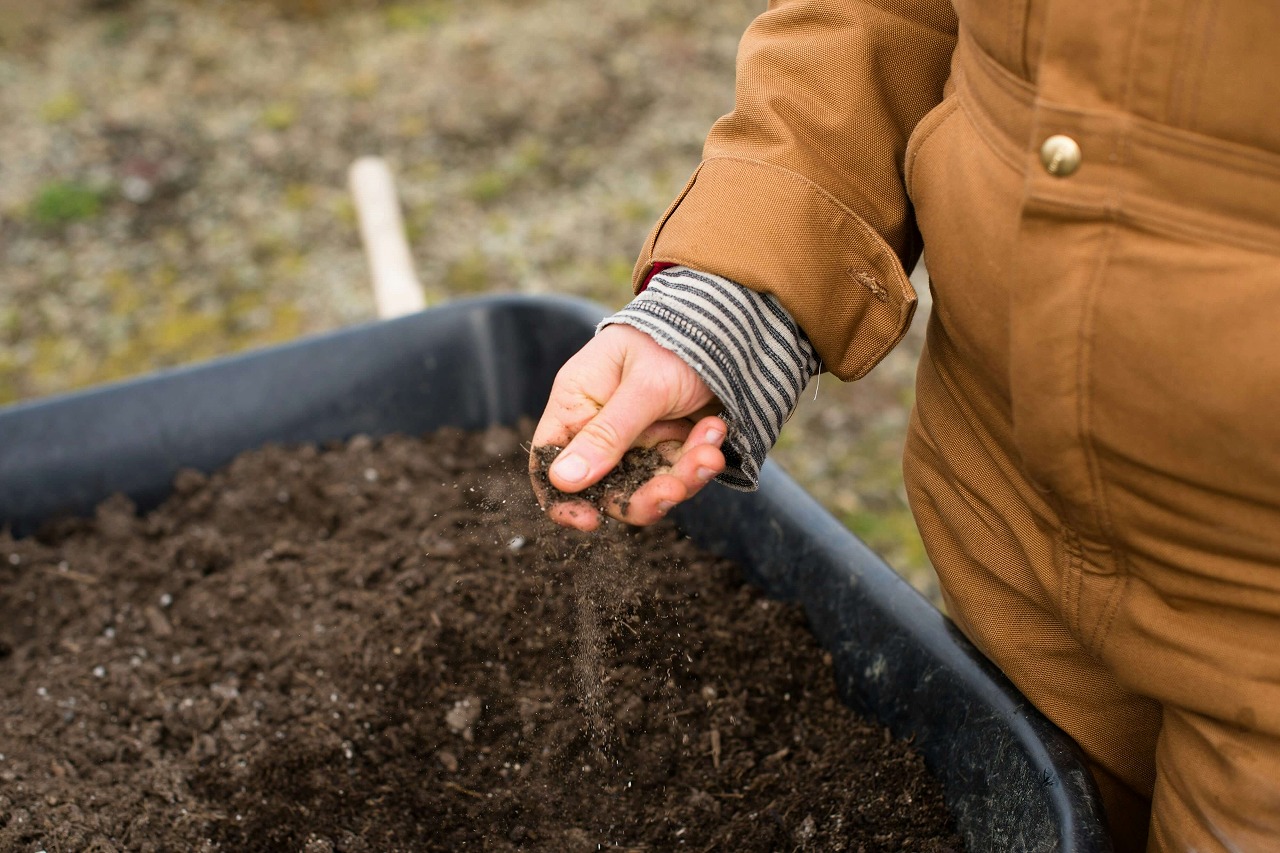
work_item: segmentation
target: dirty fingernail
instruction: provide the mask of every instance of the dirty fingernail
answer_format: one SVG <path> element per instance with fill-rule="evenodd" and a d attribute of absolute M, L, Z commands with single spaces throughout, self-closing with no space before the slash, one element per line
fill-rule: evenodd
<path fill-rule="evenodd" d="M 572 483 L 577 482 L 585 478 L 589 470 L 589 466 L 586 460 L 574 453 L 557 459 L 552 467 L 557 476 L 563 480 Z"/>
<path fill-rule="evenodd" d="M 712 469 L 704 467 L 699 467 L 695 473 L 698 479 L 703 482 L 707 482 L 711 480 L 715 474 L 715 473 Z"/>
<path fill-rule="evenodd" d="M 717 429 L 712 429 L 707 431 L 706 436 L 707 443 L 712 444 L 718 444 L 723 438 L 723 432 Z"/>
<path fill-rule="evenodd" d="M 660 513 L 665 515 L 668 512 L 675 506 L 675 502 L 664 500 L 658 502 L 657 507 Z"/>

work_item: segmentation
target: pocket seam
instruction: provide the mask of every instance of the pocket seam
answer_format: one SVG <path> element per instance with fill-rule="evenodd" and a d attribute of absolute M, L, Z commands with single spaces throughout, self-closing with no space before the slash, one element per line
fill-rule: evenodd
<path fill-rule="evenodd" d="M 919 155 L 924 146 L 936 131 L 951 117 L 955 114 L 958 104 L 957 95 L 953 93 L 946 98 L 920 120 L 907 140 L 904 158 L 904 185 L 909 198 L 913 195 L 914 172 Z"/>

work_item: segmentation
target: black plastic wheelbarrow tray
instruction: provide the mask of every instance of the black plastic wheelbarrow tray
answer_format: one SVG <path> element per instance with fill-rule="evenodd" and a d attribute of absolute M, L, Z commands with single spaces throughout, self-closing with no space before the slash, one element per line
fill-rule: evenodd
<path fill-rule="evenodd" d="M 447 425 L 476 429 L 540 413 L 557 368 L 588 338 L 601 314 L 599 307 L 576 300 L 508 296 L 458 302 L 441 308 L 71 395 L 0 409 L 0 521 L 21 536 L 48 518 L 85 513 L 113 492 L 124 492 L 145 510 L 162 501 L 181 467 L 215 470 L 241 451 L 267 443 L 320 442 L 353 434 L 422 433 Z M 677 523 L 700 544 L 740 562 L 751 580 L 776 597 L 803 603 L 818 641 L 832 653 L 840 694 L 849 705 L 913 741 L 942 785 L 967 848 L 974 852 L 1110 851 L 1096 790 L 1074 743 L 1042 716 L 944 617 L 774 465 L 765 465 L 760 491 L 749 495 L 713 487 L 678 512 Z"/>

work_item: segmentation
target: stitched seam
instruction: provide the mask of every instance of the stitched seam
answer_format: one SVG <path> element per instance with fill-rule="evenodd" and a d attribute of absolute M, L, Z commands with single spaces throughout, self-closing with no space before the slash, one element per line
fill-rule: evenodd
<path fill-rule="evenodd" d="M 1093 347 L 1092 334 L 1096 317 L 1097 302 L 1105 271 L 1117 238 L 1117 230 L 1114 224 L 1108 224 L 1108 234 L 1086 296 L 1079 336 L 1079 352 L 1077 370 L 1077 413 L 1079 433 L 1091 484 L 1098 525 L 1103 541 L 1113 552 L 1113 573 L 1120 576 L 1120 583 L 1107 582 L 1112 586 L 1102 613 L 1091 630 L 1088 645 L 1095 654 L 1100 654 L 1102 645 L 1114 624 L 1121 592 L 1126 588 L 1129 566 L 1117 538 L 1107 489 L 1091 430 L 1093 375 L 1092 351 Z"/>
<path fill-rule="evenodd" d="M 1078 534 L 1073 534 L 1076 551 L 1074 555 L 1076 570 L 1073 582 L 1073 606 L 1074 610 L 1073 619 L 1075 632 L 1078 639 L 1083 637 L 1082 617 L 1083 599 L 1083 589 L 1086 571 L 1086 564 Z"/>
<path fill-rule="evenodd" d="M 1204 76 L 1203 64 L 1200 64 L 1198 73 L 1193 82 L 1186 106 L 1186 126 L 1191 129 L 1199 124 L 1200 100 L 1200 92 Z M 1201 44 L 1202 52 L 1207 51 L 1208 45 L 1212 43 L 1212 39 L 1218 23 L 1218 0 L 1210 0 L 1203 29 L 1204 35 Z"/>
<path fill-rule="evenodd" d="M 1113 250 L 1116 237 L 1115 224 L 1108 222 L 1105 241 L 1085 294 L 1080 326 L 1077 336 L 1076 395 L 1076 411 L 1078 436 L 1084 455 L 1088 471 L 1098 530 L 1108 542 L 1114 541 L 1114 528 L 1100 472 L 1096 449 L 1091 438 L 1092 348 L 1092 337 L 1099 291 L 1107 264 Z"/>
<path fill-rule="evenodd" d="M 1083 562 L 1077 533 L 1063 522 L 1062 526 L 1063 546 L 1066 553 L 1067 572 L 1064 581 L 1064 612 L 1067 617 L 1070 629 L 1078 638 L 1081 634 L 1080 623 L 1080 588 L 1082 580 Z"/>
<path fill-rule="evenodd" d="M 1269 176 L 1280 176 L 1280 155 L 1249 145 L 1206 135 L 1189 128 L 1195 116 L 1188 116 L 1188 126 L 1182 127 L 1156 121 L 1128 112 L 1070 109 L 1063 105 L 1047 102 L 1040 106 L 1081 119 L 1113 123 L 1121 114 L 1141 136 L 1142 145 L 1200 161 L 1209 158 L 1214 160 L 1214 165 L 1253 176 L 1261 170 Z M 965 55 L 980 74 L 983 86 L 993 86 L 1029 110 L 1036 107 L 1037 97 L 1030 84 L 1014 77 L 973 42 L 972 38 L 962 35 L 962 42 L 968 48 Z M 971 91 L 966 101 L 982 101 L 972 95 L 973 87 L 966 86 L 963 63 L 956 76 L 958 89 L 963 86 Z M 1217 21 L 1217 16 L 1212 14 L 1210 25 Z"/>
<path fill-rule="evenodd" d="M 979 108 L 970 106 L 967 98 L 961 102 L 961 107 L 978 135 L 986 144 L 995 156 L 1016 173 L 1022 173 L 1021 158 L 1010 154 L 1009 150 L 1013 145 L 1005 145 L 1003 135 L 995 125 L 988 120 L 984 112 Z"/>
<path fill-rule="evenodd" d="M 1214 224 L 1203 218 L 1178 217 L 1163 215 L 1139 196 L 1129 195 L 1123 210 L 1111 210 L 1095 201 L 1079 201 L 1035 193 L 1028 198 L 1042 208 L 1086 213 L 1091 215 L 1108 214 L 1117 221 L 1136 226 L 1149 228 L 1153 231 L 1170 236 L 1183 237 L 1204 241 L 1218 242 L 1266 254 L 1280 254 L 1280 236 L 1270 238 L 1243 233 L 1240 229 L 1261 230 L 1256 224 L 1246 221 L 1235 223 L 1236 230 Z"/>
<path fill-rule="evenodd" d="M 972 97 L 963 97 L 960 102 L 960 106 L 978 135 L 986 144 L 995 156 L 1016 173 L 1021 174 L 1023 171 L 1020 158 L 1010 154 L 1008 150 L 1013 145 L 1006 145 L 1004 135 L 976 104 L 971 105 Z"/>
<path fill-rule="evenodd" d="M 1280 233 L 1270 238 L 1257 237 L 1211 223 L 1199 218 L 1167 216 L 1152 210 L 1150 206 L 1142 205 L 1143 210 L 1134 211 L 1132 200 L 1125 209 L 1117 212 L 1117 219 L 1132 225 L 1145 227 L 1168 236 L 1182 237 L 1207 242 L 1223 243 L 1237 247 L 1272 255 L 1280 253 Z M 1237 223 L 1237 228 L 1245 227 L 1248 223 Z"/>
<path fill-rule="evenodd" d="M 1131 124 L 1141 137 L 1142 145 L 1174 155 L 1199 161 L 1210 159 L 1213 167 L 1251 176 L 1272 179 L 1280 178 L 1280 155 L 1224 139 L 1213 138 L 1189 129 L 1169 127 L 1138 116 L 1130 115 Z M 1194 139 L 1186 137 L 1194 135 Z"/>
<path fill-rule="evenodd" d="M 1110 580 L 1112 587 L 1105 604 L 1103 615 L 1096 626 L 1090 639 L 1089 645 L 1095 655 L 1101 657 L 1102 648 L 1114 625 L 1119 611 L 1119 604 L 1130 581 L 1130 575 L 1127 568 L 1127 561 L 1117 552 L 1116 559 L 1118 565 L 1125 564 L 1122 576 Z"/>
<path fill-rule="evenodd" d="M 1133 93 L 1139 57 L 1138 45 L 1150 8 L 1149 0 L 1139 0 L 1137 13 L 1134 20 L 1132 33 L 1127 45 L 1125 62 L 1124 66 L 1126 70 L 1124 85 L 1121 101 L 1128 113 L 1133 113 Z"/>
<path fill-rule="evenodd" d="M 950 98 L 939 104 L 936 113 L 931 113 L 916 127 L 919 132 L 924 122 L 932 119 L 932 124 L 923 126 L 923 135 L 917 138 L 914 132 L 908 142 L 909 153 L 907 167 L 907 173 L 904 178 L 904 183 L 910 197 L 912 192 L 917 163 L 925 145 L 933 135 L 955 115 L 957 106 L 957 95 L 953 94 Z"/>
<path fill-rule="evenodd" d="M 1168 80 L 1168 94 L 1165 106 L 1165 119 L 1169 124 L 1183 124 L 1181 113 L 1185 110 L 1190 78 L 1192 74 L 1191 47 L 1194 42 L 1194 35 L 1199 29 L 1196 25 L 1204 7 L 1203 0 L 1188 0 L 1190 9 L 1182 18 Z"/>
<path fill-rule="evenodd" d="M 674 213 L 691 191 L 702 168 L 700 163 L 682 189 L 680 193 L 670 204 L 648 236 L 642 250 L 641 258 L 645 261 L 645 272 L 652 268 L 655 248 L 663 230 Z M 644 276 L 636 278 L 633 271 L 633 292 L 639 292 L 640 286 L 646 280 Z"/>
<path fill-rule="evenodd" d="M 1032 59 L 1029 54 L 1030 48 L 1029 42 L 1030 20 L 1030 3 L 1025 0 L 1021 1 L 1021 28 L 1018 41 L 1018 55 L 1020 59 L 1020 67 L 1023 77 L 1029 81 L 1032 77 Z"/>
<path fill-rule="evenodd" d="M 986 52 L 966 30 L 962 32 L 961 39 L 966 48 L 966 56 L 972 56 L 985 73 L 988 79 L 1027 108 L 1033 107 L 1036 97 L 1036 87 L 1027 81 L 1016 77 Z"/>
<path fill-rule="evenodd" d="M 866 302 L 860 304 L 887 304 L 893 306 L 897 314 L 896 332 L 876 346 L 869 349 L 855 360 L 856 369 L 843 380 L 849 382 L 863 378 L 891 351 L 898 345 L 908 332 L 917 304 L 914 300 L 893 301 L 892 293 L 888 302 L 880 302 L 869 289 L 862 288 L 858 291 Z M 685 257 L 678 253 L 664 255 L 664 260 L 678 266 L 687 266 L 695 269 L 703 259 Z M 849 343 L 843 350 L 837 351 L 833 357 L 825 360 L 818 354 L 819 360 L 827 364 L 841 364 L 853 343 Z"/>

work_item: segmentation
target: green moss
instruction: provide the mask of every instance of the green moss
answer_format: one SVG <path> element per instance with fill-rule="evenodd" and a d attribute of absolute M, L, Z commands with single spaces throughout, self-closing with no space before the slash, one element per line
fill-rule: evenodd
<path fill-rule="evenodd" d="M 19 308 L 15 305 L 0 307 L 0 336 L 11 340 L 17 336 L 22 326 L 22 318 Z M 5 357 L 4 347 L 0 347 L 0 359 Z"/>
<path fill-rule="evenodd" d="M 287 252 L 291 251 L 291 246 L 285 237 L 281 234 L 269 231 L 262 231 L 255 235 L 251 249 L 251 255 L 255 263 L 262 265 L 268 265 Z"/>
<path fill-rule="evenodd" d="M 423 241 L 430 232 L 436 212 L 435 205 L 429 201 L 421 201 L 411 205 L 406 204 L 403 210 L 403 216 L 406 238 L 411 247 Z"/>
<path fill-rule="evenodd" d="M 521 142 L 516 150 L 511 166 L 509 170 L 520 176 L 543 170 L 548 165 L 550 153 L 547 144 L 540 138 L 528 138 Z"/>
<path fill-rule="evenodd" d="M 935 580 L 929 559 L 910 510 L 903 505 L 889 508 L 865 509 L 845 514 L 842 520 L 849 529 L 882 557 L 901 575 L 923 592 L 929 593 Z"/>
<path fill-rule="evenodd" d="M 146 300 L 146 295 L 142 289 L 136 286 L 132 276 L 122 270 L 113 270 L 106 275 L 104 282 L 104 289 L 109 301 L 109 311 L 113 317 L 129 317 L 134 315 L 144 307 Z"/>
<path fill-rule="evenodd" d="M 300 183 L 292 183 L 286 187 L 283 197 L 284 206 L 288 209 L 295 211 L 301 211 L 309 209 L 315 204 L 315 189 L 311 185 Z"/>
<path fill-rule="evenodd" d="M 19 399 L 20 395 L 19 388 L 19 381 L 21 374 L 21 366 L 15 358 L 3 349 L 0 349 L 0 405 L 4 405 Z"/>
<path fill-rule="evenodd" d="M 666 205 L 669 200 L 653 203 L 643 199 L 635 198 L 625 198 L 616 202 L 612 208 L 612 213 L 615 218 L 624 222 L 635 224 L 653 223 L 661 214 L 663 209 L 659 205 Z"/>
<path fill-rule="evenodd" d="M 467 196 L 479 204 L 491 204 L 506 195 L 513 185 L 513 181 L 505 171 L 500 169 L 489 169 L 478 173 L 469 183 L 467 189 Z"/>
<path fill-rule="evenodd" d="M 428 28 L 437 25 L 448 18 L 451 4 L 442 0 L 427 0 L 427 2 L 399 3 L 389 6 L 384 13 L 384 19 L 388 27 L 394 30 L 415 30 Z"/>
<path fill-rule="evenodd" d="M 483 253 L 474 250 L 461 258 L 450 263 L 446 269 L 443 283 L 447 291 L 452 295 L 463 295 L 484 292 L 491 288 L 493 279 L 492 271 L 488 260 Z"/>
<path fill-rule="evenodd" d="M 531 137 L 525 139 L 502 158 L 497 166 L 477 172 L 467 186 L 466 195 L 479 204 L 489 204 L 497 201 L 514 190 L 535 180 L 547 170 L 550 159 L 549 148 L 541 139 Z"/>
<path fill-rule="evenodd" d="M 343 195 L 333 202 L 332 207 L 332 213 L 337 220 L 352 229 L 355 229 L 358 225 L 358 217 L 355 205 L 349 195 Z"/>
<path fill-rule="evenodd" d="M 275 257 L 271 266 L 272 277 L 284 280 L 298 278 L 306 269 L 306 256 L 296 249 L 290 248 L 281 252 Z"/>
<path fill-rule="evenodd" d="M 100 213 L 103 205 L 103 194 L 86 184 L 75 181 L 58 181 L 44 185 L 31 202 L 29 208 L 29 216 L 35 223 L 46 226 L 59 226 L 93 218 Z"/>
<path fill-rule="evenodd" d="M 604 280 L 611 285 L 616 283 L 625 289 L 631 282 L 636 259 L 629 255 L 624 256 L 616 256 L 608 260 L 605 266 Z"/>
<path fill-rule="evenodd" d="M 41 118 L 47 123 L 54 124 L 67 122 L 79 116 L 84 110 L 84 103 L 75 92 L 62 92 L 43 104 L 40 111 Z"/>
<path fill-rule="evenodd" d="M 513 224 L 511 216 L 505 210 L 493 213 L 486 217 L 485 226 L 486 230 L 493 235 L 500 236 L 509 234 L 512 230 Z"/>
<path fill-rule="evenodd" d="M 296 105 L 290 102 L 276 102 L 266 106 L 259 118 L 263 126 L 270 130 L 277 131 L 286 130 L 294 125 L 298 118 L 298 110 Z"/>

